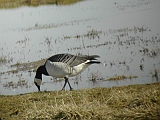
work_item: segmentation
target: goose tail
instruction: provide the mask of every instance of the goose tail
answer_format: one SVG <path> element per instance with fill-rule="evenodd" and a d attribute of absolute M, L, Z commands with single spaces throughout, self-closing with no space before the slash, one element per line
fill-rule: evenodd
<path fill-rule="evenodd" d="M 87 64 L 100 64 L 102 62 L 98 61 L 94 61 L 92 60 L 86 63 Z"/>
<path fill-rule="evenodd" d="M 97 55 L 91 55 L 93 56 L 88 56 L 87 64 L 100 64 L 101 62 L 96 59 L 100 57 Z"/>

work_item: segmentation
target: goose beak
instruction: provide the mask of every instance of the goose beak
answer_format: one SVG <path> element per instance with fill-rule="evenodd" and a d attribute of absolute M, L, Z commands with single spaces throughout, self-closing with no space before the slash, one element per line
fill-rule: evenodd
<path fill-rule="evenodd" d="M 39 92 L 40 90 L 40 86 L 37 86 L 38 90 Z"/>

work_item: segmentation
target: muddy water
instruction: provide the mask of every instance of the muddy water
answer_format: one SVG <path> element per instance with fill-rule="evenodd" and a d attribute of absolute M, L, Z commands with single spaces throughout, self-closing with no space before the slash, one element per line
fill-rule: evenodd
<path fill-rule="evenodd" d="M 102 64 L 98 65 L 92 65 L 80 75 L 69 79 L 73 88 L 77 89 L 97 87 L 104 87 L 121 86 L 133 84 L 145 84 L 155 82 L 159 82 L 160 74 L 160 21 L 159 7 L 160 1 L 158 0 L 150 1 L 140 0 L 124 0 L 123 2 L 110 0 L 89 0 L 66 6 L 61 6 L 51 5 L 35 7 L 23 7 L 15 9 L 1 9 L 0 12 L 0 77 L 0 94 L 20 94 L 38 91 L 33 82 L 35 74 L 34 69 L 30 63 L 36 61 L 47 58 L 55 54 L 61 53 L 82 54 L 90 54 L 88 55 L 96 54 L 100 55 Z M 42 90 L 50 91 L 51 90 L 60 90 L 64 83 L 63 79 L 57 79 L 50 77 L 43 76 L 43 81 Z M 67 89 L 69 89 L 67 85 Z"/>

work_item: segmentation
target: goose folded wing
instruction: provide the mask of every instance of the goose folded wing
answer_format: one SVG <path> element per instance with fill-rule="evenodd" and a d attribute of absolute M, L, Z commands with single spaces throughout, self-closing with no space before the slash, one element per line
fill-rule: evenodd
<path fill-rule="evenodd" d="M 47 60 L 50 60 L 52 62 L 62 62 L 67 64 L 71 66 L 76 66 L 82 63 L 83 63 L 88 60 L 98 60 L 96 58 L 100 56 L 96 55 L 90 55 L 92 56 L 85 55 L 81 55 L 77 56 L 70 54 L 59 54 L 52 56 Z"/>

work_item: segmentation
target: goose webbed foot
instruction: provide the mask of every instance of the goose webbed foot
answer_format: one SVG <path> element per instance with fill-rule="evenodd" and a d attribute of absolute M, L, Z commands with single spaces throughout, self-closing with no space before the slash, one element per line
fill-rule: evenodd
<path fill-rule="evenodd" d="M 61 91 L 65 91 L 64 87 L 63 89 L 62 87 Z"/>
<path fill-rule="evenodd" d="M 70 90 L 71 91 L 74 89 L 71 87 Z"/>

